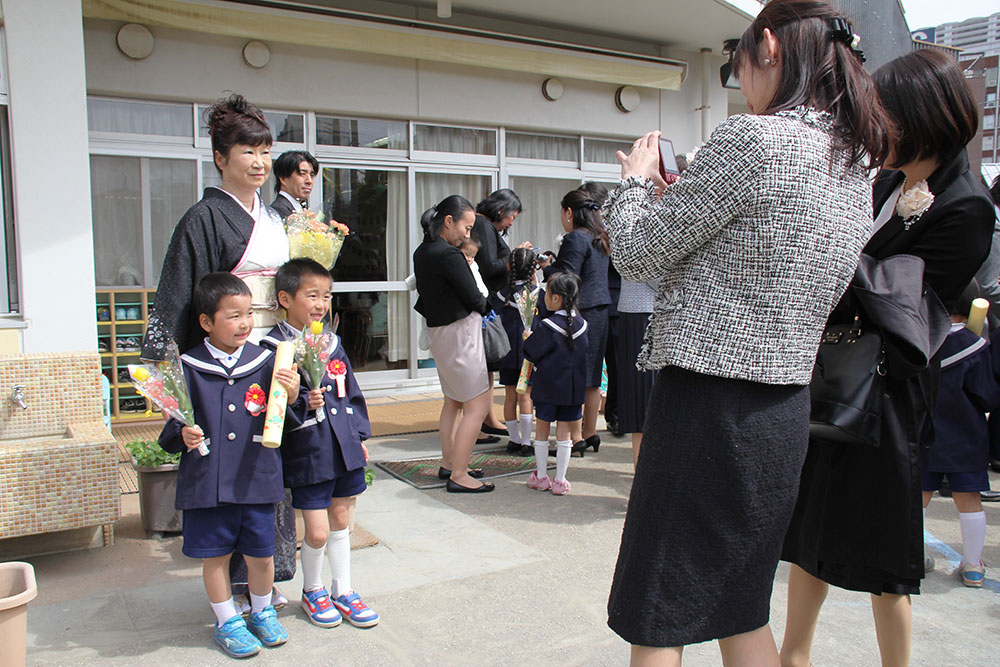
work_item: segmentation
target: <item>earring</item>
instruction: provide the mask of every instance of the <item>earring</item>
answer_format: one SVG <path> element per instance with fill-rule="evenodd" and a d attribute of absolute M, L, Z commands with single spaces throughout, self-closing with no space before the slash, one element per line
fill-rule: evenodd
<path fill-rule="evenodd" d="M 773 61 L 769 58 L 765 58 L 764 57 L 763 62 L 766 65 L 770 65 L 772 62 Z"/>

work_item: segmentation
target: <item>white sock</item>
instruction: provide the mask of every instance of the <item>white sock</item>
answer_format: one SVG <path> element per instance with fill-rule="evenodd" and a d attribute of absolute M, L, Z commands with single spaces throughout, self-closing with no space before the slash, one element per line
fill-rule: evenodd
<path fill-rule="evenodd" d="M 520 438 L 522 443 L 532 443 L 532 423 L 533 417 L 531 413 L 527 414 L 522 414 L 519 419 L 520 423 Z"/>
<path fill-rule="evenodd" d="M 326 546 L 326 552 L 332 575 L 332 584 L 331 595 L 335 598 L 351 592 L 350 571 L 350 530 L 346 528 L 342 530 L 331 531 Z"/>
<path fill-rule="evenodd" d="M 540 479 L 547 475 L 548 442 L 535 440 L 533 444 L 535 453 L 536 463 L 536 476 Z"/>
<path fill-rule="evenodd" d="M 566 475 L 570 459 L 572 444 L 572 440 L 556 441 L 557 451 L 557 464 L 555 477 L 554 479 L 561 482 L 566 481 Z"/>
<path fill-rule="evenodd" d="M 508 434 L 511 441 L 519 444 L 525 442 L 523 439 L 519 439 L 518 422 L 515 418 L 511 420 L 505 420 L 505 425 L 508 431 Z"/>
<path fill-rule="evenodd" d="M 217 618 L 217 625 L 220 627 L 232 617 L 237 615 L 233 598 L 231 596 L 229 599 L 220 603 L 210 603 L 211 607 Z"/>
<path fill-rule="evenodd" d="M 980 565 L 986 532 L 986 516 L 984 511 L 967 513 L 959 513 L 960 528 L 963 546 L 963 563 L 970 565 Z"/>
<path fill-rule="evenodd" d="M 310 591 L 318 589 L 323 586 L 321 574 L 322 563 L 325 551 L 326 544 L 318 548 L 314 548 L 308 545 L 304 539 L 301 547 L 300 558 L 303 575 L 303 591 Z"/>
<path fill-rule="evenodd" d="M 251 604 L 251 610 L 253 614 L 261 611 L 271 604 L 272 592 L 270 591 L 265 595 L 262 596 L 256 595 L 252 591 L 249 593 Z"/>

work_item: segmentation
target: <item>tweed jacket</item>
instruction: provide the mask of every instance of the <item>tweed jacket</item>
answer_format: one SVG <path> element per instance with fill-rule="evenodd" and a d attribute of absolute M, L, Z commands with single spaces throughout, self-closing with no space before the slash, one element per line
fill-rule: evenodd
<path fill-rule="evenodd" d="M 730 117 L 716 129 L 682 176 L 656 200 L 650 180 L 629 176 L 610 195 L 604 207 L 604 220 L 612 241 L 612 260 L 624 279 L 634 281 L 661 280 L 637 366 L 646 371 L 673 365 L 704 374 L 770 384 L 809 384 L 823 325 L 849 283 L 872 226 L 872 192 L 863 167 L 848 165 L 846 152 L 835 150 L 831 115 L 802 107 L 768 116 L 740 115 Z"/>

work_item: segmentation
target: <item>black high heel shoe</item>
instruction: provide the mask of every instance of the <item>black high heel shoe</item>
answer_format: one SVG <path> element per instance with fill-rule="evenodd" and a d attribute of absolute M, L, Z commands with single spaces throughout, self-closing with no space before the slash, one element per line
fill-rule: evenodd
<path fill-rule="evenodd" d="M 449 480 L 452 471 L 439 466 L 438 474 L 438 478 L 442 480 Z M 479 479 L 484 476 L 484 471 L 480 468 L 468 469 L 469 476 L 473 478 Z"/>
<path fill-rule="evenodd" d="M 581 458 L 585 455 L 585 452 L 587 448 L 587 440 L 581 440 L 572 444 L 571 451 L 571 455 L 579 454 Z"/>
<path fill-rule="evenodd" d="M 599 450 L 601 442 L 598 434 L 594 434 L 588 438 L 577 442 L 572 445 L 571 454 L 579 453 L 580 457 L 584 456 L 587 449 L 592 448 L 596 454 Z"/>

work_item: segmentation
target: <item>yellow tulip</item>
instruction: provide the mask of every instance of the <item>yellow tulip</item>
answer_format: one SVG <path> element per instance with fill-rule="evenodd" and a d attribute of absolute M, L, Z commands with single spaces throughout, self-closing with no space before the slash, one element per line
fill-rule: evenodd
<path fill-rule="evenodd" d="M 150 377 L 148 370 L 143 367 L 137 367 L 132 370 L 131 374 L 134 379 L 139 382 L 143 382 L 147 381 Z"/>
<path fill-rule="evenodd" d="M 310 326 L 310 332 L 314 335 L 318 335 L 322 334 L 323 330 L 323 323 L 320 321 L 313 321 Z"/>

